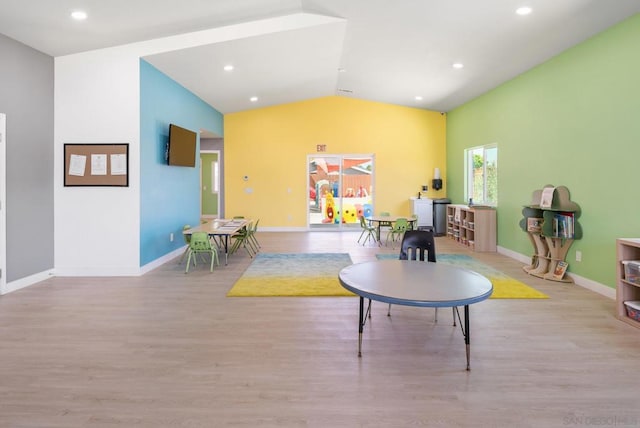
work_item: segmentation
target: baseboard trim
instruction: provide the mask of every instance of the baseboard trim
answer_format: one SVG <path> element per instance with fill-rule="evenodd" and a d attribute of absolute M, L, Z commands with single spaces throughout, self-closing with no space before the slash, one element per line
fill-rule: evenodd
<path fill-rule="evenodd" d="M 616 290 L 613 288 L 573 273 L 567 273 L 573 280 L 575 284 L 609 298 L 615 300 L 616 298 Z M 531 260 L 531 256 L 524 255 L 503 247 L 498 246 L 497 252 L 501 254 L 521 262 L 524 264 L 530 264 Z"/>
<path fill-rule="evenodd" d="M 35 274 L 7 283 L 0 291 L 0 295 L 4 295 L 27 287 L 34 284 L 45 280 L 53 276 L 53 270 L 47 270 L 42 272 Z"/>
<path fill-rule="evenodd" d="M 146 274 L 152 270 L 157 268 L 183 253 L 186 249 L 186 245 L 183 246 L 145 265 L 140 268 L 139 276 Z"/>

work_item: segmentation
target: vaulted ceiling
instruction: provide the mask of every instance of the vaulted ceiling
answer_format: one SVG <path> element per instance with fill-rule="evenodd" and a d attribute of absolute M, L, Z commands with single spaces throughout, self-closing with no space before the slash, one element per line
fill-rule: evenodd
<path fill-rule="evenodd" d="M 213 44 L 152 55 L 145 59 L 223 113 L 227 113 L 330 95 L 338 95 L 438 111 L 449 111 L 640 11 L 640 0 L 396 0 L 145 0 L 28 0 L 0 0 L 0 33 L 52 56 L 57 56 L 222 27 L 234 28 L 234 36 Z M 246 32 L 249 23 L 272 25 L 270 31 Z M 68 15 L 78 8 L 89 14 L 85 21 L 74 21 Z M 280 29 L 274 24 L 279 18 L 297 24 Z M 527 15 L 517 15 L 516 9 L 528 5 L 532 12 Z M 235 67 L 231 72 L 223 69 L 228 65 Z M 453 68 L 458 62 L 463 68 Z"/>

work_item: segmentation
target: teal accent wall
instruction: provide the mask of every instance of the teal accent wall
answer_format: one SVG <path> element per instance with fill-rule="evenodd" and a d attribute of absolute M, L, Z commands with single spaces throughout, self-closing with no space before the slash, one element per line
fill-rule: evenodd
<path fill-rule="evenodd" d="M 184 224 L 197 225 L 200 221 L 200 197 L 199 156 L 196 156 L 197 164 L 195 168 L 189 167 L 168 166 L 165 157 L 165 151 L 168 140 L 169 124 L 173 123 L 196 132 L 207 130 L 223 136 L 223 115 L 212 107 L 145 61 L 140 59 L 140 192 L 141 202 L 140 235 L 140 262 L 142 266 L 155 260 L 184 245 L 182 231 Z M 174 242 L 169 241 L 170 233 L 174 233 Z"/>
<path fill-rule="evenodd" d="M 569 271 L 614 288 L 616 260 L 615 239 L 621 237 L 640 237 L 640 189 L 638 175 L 640 167 L 640 31 L 640 14 L 630 18 L 466 104 L 448 113 L 447 122 L 447 194 L 456 203 L 464 203 L 464 148 L 497 142 L 499 167 L 498 246 L 527 255 L 533 254 L 533 248 L 525 233 L 518 227 L 523 205 L 530 203 L 531 193 L 547 184 L 564 185 L 569 188 L 572 200 L 580 205 L 582 212 L 583 239 L 575 241 L 567 257 Z M 575 250 L 582 250 L 582 262 L 575 262 Z"/>

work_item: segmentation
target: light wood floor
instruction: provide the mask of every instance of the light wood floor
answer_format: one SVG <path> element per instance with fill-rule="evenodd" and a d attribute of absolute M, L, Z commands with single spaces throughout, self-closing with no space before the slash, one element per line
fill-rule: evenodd
<path fill-rule="evenodd" d="M 520 263 L 497 254 L 474 254 L 477 258 L 550 295 L 548 300 L 488 300 L 472 306 L 471 371 L 466 372 L 464 345 L 460 330 L 450 325 L 450 311 L 441 311 L 438 325 L 433 322 L 433 309 L 394 306 L 391 319 L 386 316 L 386 305 L 374 303 L 372 319 L 365 330 L 362 359 L 357 358 L 357 298 L 226 298 L 225 294 L 251 262 L 245 252 L 231 256 L 229 264 L 210 273 L 202 264 L 185 276 L 177 259 L 140 278 L 54 278 L 0 298 L 0 427 L 146 426 L 151 427 L 290 427 L 405 427 L 483 427 L 640 426 L 640 331 L 615 319 L 613 301 L 580 287 L 541 280 L 524 275 Z M 356 245 L 356 232 L 260 233 L 263 252 L 349 252 L 354 262 L 374 259 L 377 252 L 397 253 L 398 249 Z M 444 238 L 436 239 L 439 253 L 465 252 L 460 247 Z"/>

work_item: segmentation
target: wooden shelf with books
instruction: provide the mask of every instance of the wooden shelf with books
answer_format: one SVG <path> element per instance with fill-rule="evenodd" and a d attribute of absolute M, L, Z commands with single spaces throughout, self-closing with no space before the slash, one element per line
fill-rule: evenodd
<path fill-rule="evenodd" d="M 616 307 L 617 317 L 621 320 L 633 326 L 640 328 L 640 321 L 638 318 L 638 311 L 633 309 L 640 301 L 640 271 L 638 267 L 640 264 L 640 239 L 636 238 L 621 238 L 616 240 L 616 256 L 617 260 L 616 275 Z M 630 309 L 626 307 L 629 305 Z"/>
<path fill-rule="evenodd" d="M 533 192 L 531 204 L 524 207 L 522 211 L 523 216 L 519 226 L 527 233 L 534 248 L 534 253 L 530 264 L 523 267 L 524 271 L 534 276 L 554 281 L 565 282 L 574 282 L 571 278 L 566 275 L 568 264 L 566 256 L 570 247 L 575 239 L 582 239 L 582 230 L 578 220 L 581 212 L 579 206 L 570 200 L 569 190 L 564 186 L 554 186 L 548 185 L 541 189 Z"/>
<path fill-rule="evenodd" d="M 458 205 L 457 204 L 447 205 L 447 237 L 458 242 L 473 251 L 480 252 L 496 252 L 496 211 L 493 207 Z"/>

